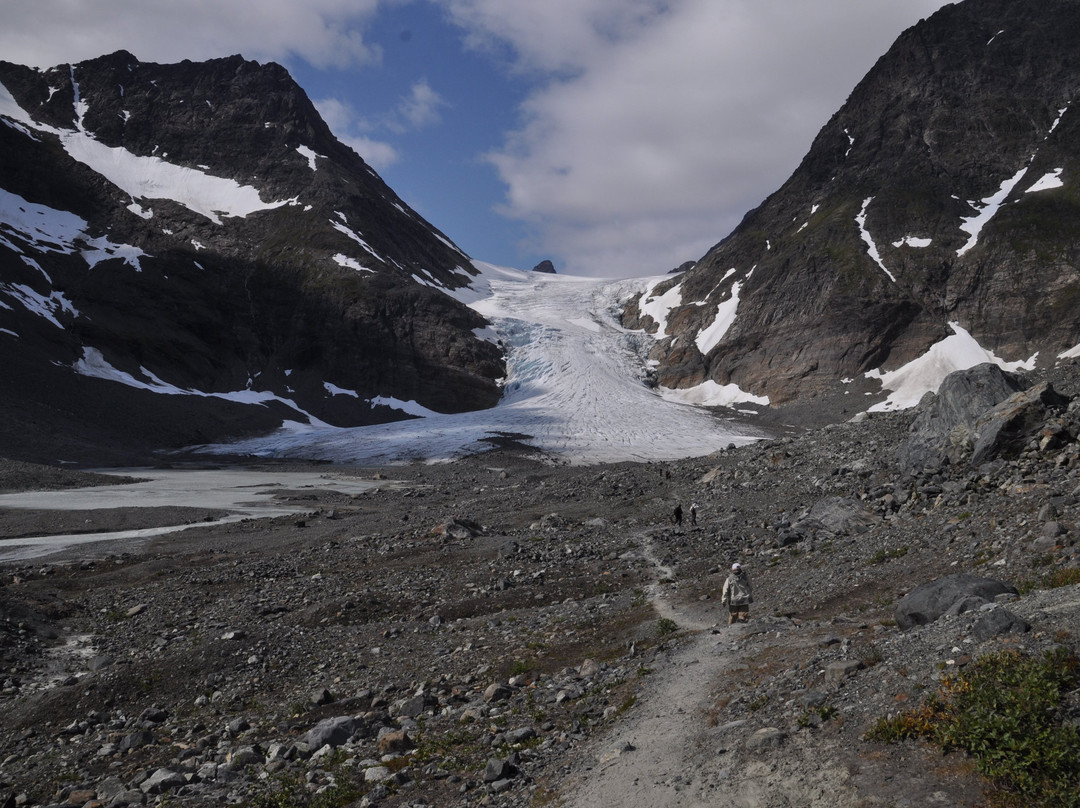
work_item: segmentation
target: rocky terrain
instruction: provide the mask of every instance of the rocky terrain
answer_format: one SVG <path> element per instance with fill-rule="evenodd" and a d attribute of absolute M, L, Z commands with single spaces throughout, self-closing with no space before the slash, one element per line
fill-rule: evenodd
<path fill-rule="evenodd" d="M 990 428 L 959 416 L 941 438 L 945 392 L 916 413 L 884 414 L 679 462 L 573 467 L 547 462 L 511 445 L 454 464 L 366 469 L 325 467 L 325 473 L 376 479 L 380 487 L 351 499 L 314 490 L 280 492 L 306 509 L 303 516 L 202 527 L 143 543 L 88 545 L 56 557 L 4 564 L 0 589 L 0 805 L 501 806 L 529 805 L 988 806 L 991 790 L 966 756 L 912 741 L 889 745 L 863 737 L 878 719 L 917 704 L 947 676 L 994 649 L 1080 649 L 1080 545 L 1079 368 L 1068 364 L 1049 373 L 1054 396 L 1033 381 L 1003 408 L 987 458 L 972 466 L 969 451 Z M 986 599 L 951 597 L 938 614 L 904 606 L 920 586 L 962 572 L 1004 584 Z M 736 559 L 748 569 L 756 591 L 749 624 L 729 627 L 719 595 L 725 572 Z M 9 463 L 1 478 L 8 489 L 81 483 L 81 473 Z M 2 535 L 14 537 L 41 514 L 6 512 Z M 940 448 L 901 471 L 916 443 Z M 131 514 L 106 512 L 97 521 L 130 524 Z M 1080 720 L 1080 698 L 1072 692 L 1066 720 Z M 681 526 L 671 522 L 677 502 L 686 515 Z"/>

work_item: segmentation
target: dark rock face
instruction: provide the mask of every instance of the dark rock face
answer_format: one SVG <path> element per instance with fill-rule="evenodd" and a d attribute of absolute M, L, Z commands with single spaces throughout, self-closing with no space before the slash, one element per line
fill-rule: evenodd
<path fill-rule="evenodd" d="M 947 6 L 901 35 L 819 133 L 802 163 L 789 180 L 681 278 L 682 305 L 669 314 L 667 335 L 654 350 L 660 385 L 684 388 L 708 379 L 769 397 L 773 405 L 828 401 L 844 378 L 860 379 L 869 369 L 896 369 L 950 334 L 953 321 L 1001 358 L 1051 360 L 1080 341 L 1080 216 L 1069 170 L 1080 147 L 1080 117 L 1071 105 L 1080 85 L 1080 64 L 1073 57 L 1080 30 L 1080 5 L 1062 0 L 970 0 Z M 723 337 L 703 355 L 694 338 L 715 319 L 718 305 L 738 294 L 738 315 Z M 979 230 L 975 218 L 982 212 L 988 219 Z M 628 323 L 640 316 L 632 304 Z"/>
<path fill-rule="evenodd" d="M 36 459 L 103 457 L 99 451 L 174 447 L 269 430 L 286 419 L 305 421 L 309 415 L 342 426 L 395 420 L 401 412 L 369 402 L 380 395 L 447 412 L 488 407 L 498 401 L 504 368 L 499 348 L 474 336 L 484 319 L 445 293 L 467 284 L 474 272 L 466 255 L 403 203 L 352 150 L 338 142 L 285 69 L 233 57 L 201 63 L 148 64 L 120 52 L 98 59 L 41 71 L 0 62 L 0 83 L 14 101 L 1 108 L 0 124 L 0 359 L 14 383 L 6 392 L 0 453 Z M 121 170 L 101 168 L 106 148 Z"/>
<path fill-rule="evenodd" d="M 532 271 L 551 274 L 556 274 L 555 268 L 552 262 L 547 259 L 545 259 L 534 266 Z"/>

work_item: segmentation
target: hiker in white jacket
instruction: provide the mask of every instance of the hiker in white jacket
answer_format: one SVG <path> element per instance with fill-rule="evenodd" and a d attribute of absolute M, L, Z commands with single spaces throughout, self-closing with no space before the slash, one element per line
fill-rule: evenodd
<path fill-rule="evenodd" d="M 729 607 L 729 625 L 739 622 L 748 622 L 749 606 L 753 601 L 752 589 L 749 578 L 739 563 L 734 563 L 731 568 L 731 573 L 723 585 L 721 602 Z"/>

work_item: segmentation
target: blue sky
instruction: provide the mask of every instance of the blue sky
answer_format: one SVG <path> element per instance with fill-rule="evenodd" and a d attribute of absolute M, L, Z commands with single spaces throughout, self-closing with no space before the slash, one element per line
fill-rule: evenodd
<path fill-rule="evenodd" d="M 41 67 L 80 61 L 124 48 L 145 62 L 199 60 L 235 54 L 286 65 L 340 138 L 354 147 L 402 198 L 476 259 L 526 269 L 549 257 L 560 272 L 615 277 L 657 275 L 702 255 L 791 174 L 816 133 L 900 32 L 945 4 L 940 0 L 521 0 L 259 0 L 32 0 L 7 0 L 0 8 L 0 59 Z"/>

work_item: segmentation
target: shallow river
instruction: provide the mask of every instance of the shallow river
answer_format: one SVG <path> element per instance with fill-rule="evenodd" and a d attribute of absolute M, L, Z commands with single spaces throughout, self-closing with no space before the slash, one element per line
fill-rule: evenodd
<path fill-rule="evenodd" d="M 74 511 L 104 509 L 175 506 L 229 511 L 227 515 L 217 520 L 125 531 L 43 536 L 0 540 L 0 561 L 15 561 L 41 557 L 82 544 L 153 537 L 194 527 L 238 521 L 243 519 L 273 517 L 305 512 L 310 509 L 274 500 L 274 495 L 287 490 L 317 489 L 351 495 L 372 489 L 381 483 L 355 477 L 317 472 L 238 469 L 193 470 L 126 469 L 103 472 L 115 476 L 141 478 L 143 482 L 56 491 L 25 492 L 0 495 L 0 508 Z"/>

